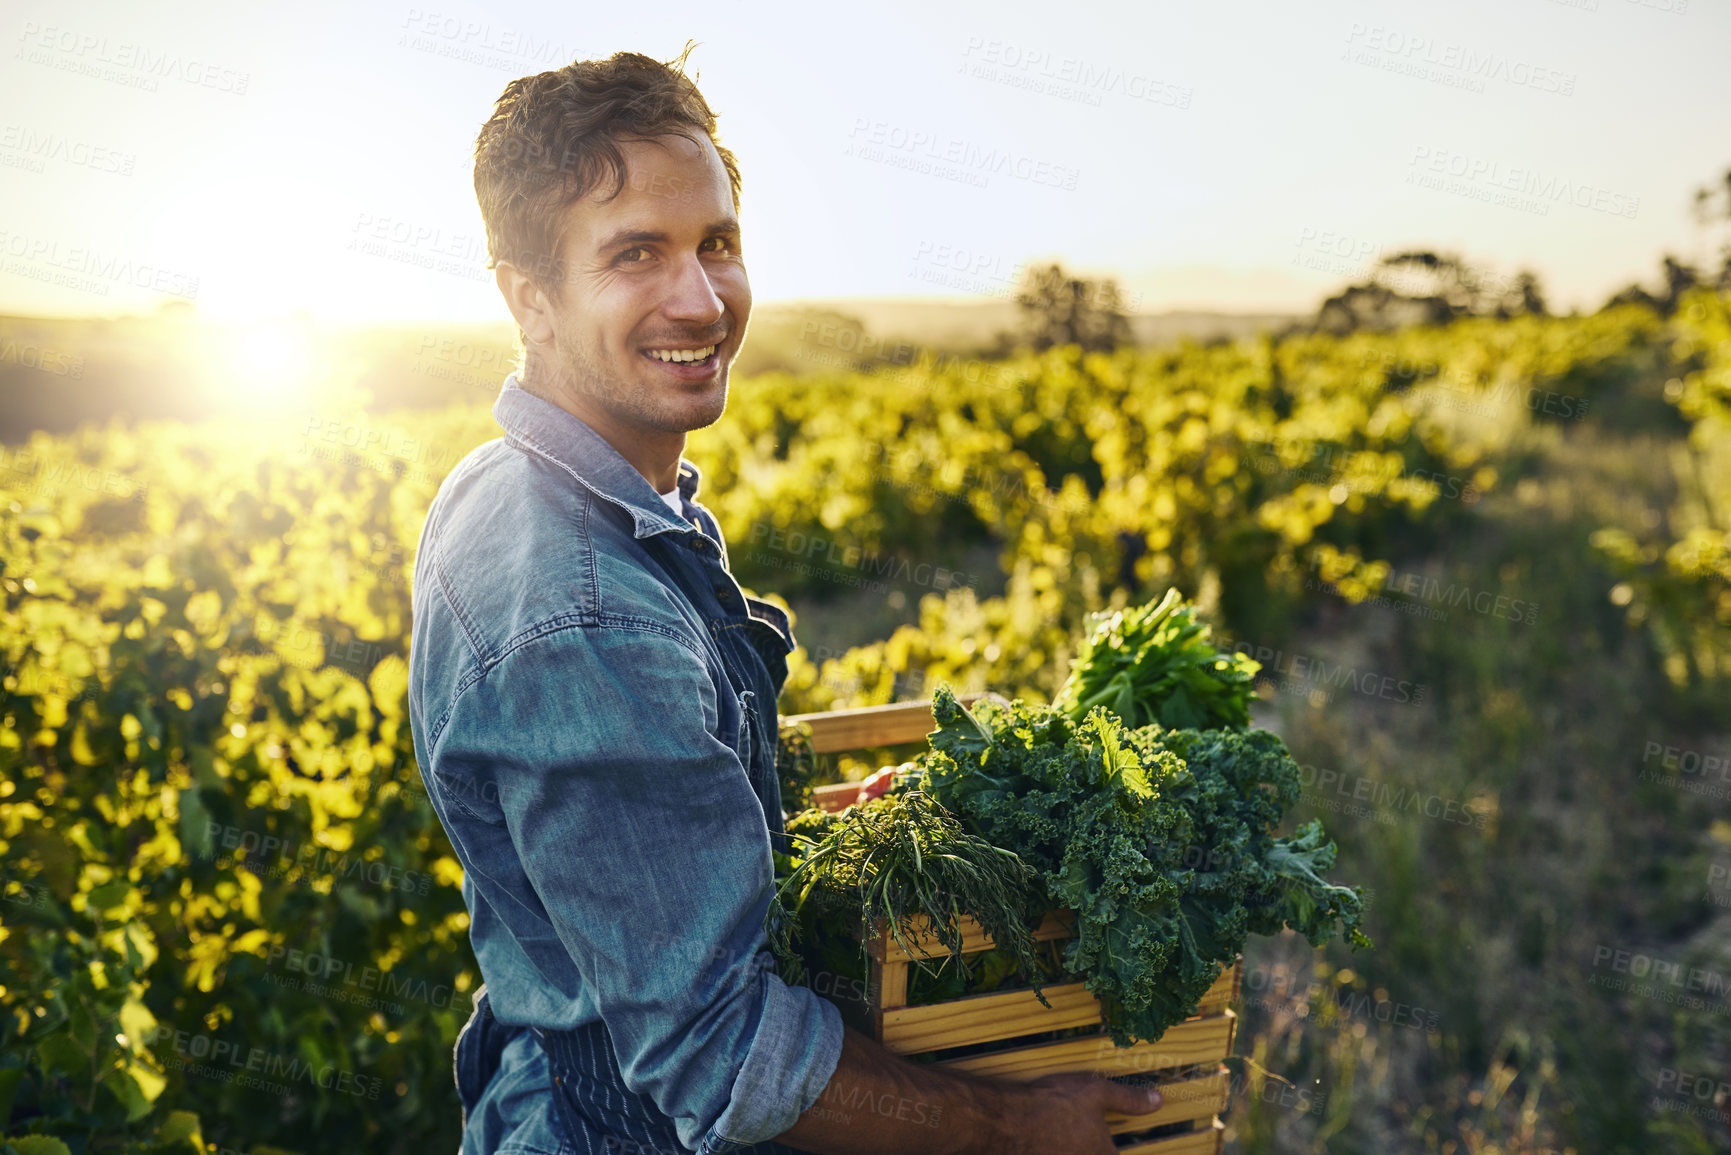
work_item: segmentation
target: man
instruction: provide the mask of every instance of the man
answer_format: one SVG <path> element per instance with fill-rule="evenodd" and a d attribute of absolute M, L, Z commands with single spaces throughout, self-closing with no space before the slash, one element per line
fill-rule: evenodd
<path fill-rule="evenodd" d="M 493 406 L 505 436 L 475 449 L 446 478 L 428 514 L 415 566 L 410 702 L 415 751 L 435 809 L 465 870 L 463 892 L 484 985 L 456 1047 L 455 1070 L 464 1112 L 463 1153 L 811 1151 L 816 1152 L 1112 1152 L 1103 1110 L 1149 1111 L 1146 1093 L 1080 1074 L 1020 1085 L 919 1068 L 842 1025 L 835 1006 L 778 976 L 762 925 L 772 885 L 771 839 L 785 838 L 775 767 L 776 703 L 794 644 L 785 613 L 744 593 L 731 576 L 717 521 L 696 501 L 700 472 L 682 457 L 687 432 L 718 421 L 752 306 L 738 226 L 739 166 L 715 138 L 715 117 L 681 69 L 626 52 L 511 82 L 477 140 L 475 178 L 499 288 L 519 326 L 524 357 Z"/>

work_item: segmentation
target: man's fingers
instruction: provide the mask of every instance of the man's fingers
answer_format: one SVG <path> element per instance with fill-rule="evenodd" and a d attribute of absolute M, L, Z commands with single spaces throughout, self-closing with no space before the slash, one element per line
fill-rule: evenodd
<path fill-rule="evenodd" d="M 1164 1099 L 1155 1088 L 1130 1086 L 1108 1081 L 1104 1105 L 1109 1109 L 1127 1115 L 1137 1115 L 1150 1113 L 1158 1109 Z"/>

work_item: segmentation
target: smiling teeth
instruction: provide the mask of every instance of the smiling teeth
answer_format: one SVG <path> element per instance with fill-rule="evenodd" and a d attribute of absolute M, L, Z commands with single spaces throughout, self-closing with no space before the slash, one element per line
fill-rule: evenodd
<path fill-rule="evenodd" d="M 696 350 L 648 350 L 649 355 L 666 362 L 693 362 L 703 360 L 715 351 L 716 346 L 712 345 Z"/>

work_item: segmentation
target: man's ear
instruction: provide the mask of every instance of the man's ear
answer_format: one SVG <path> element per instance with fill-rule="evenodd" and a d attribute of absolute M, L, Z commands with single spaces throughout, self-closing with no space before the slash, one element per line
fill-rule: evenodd
<path fill-rule="evenodd" d="M 495 268 L 496 283 L 506 303 L 528 343 L 532 345 L 550 344 L 554 338 L 554 329 L 551 318 L 552 306 L 544 291 L 531 280 L 521 269 L 511 262 L 499 261 Z"/>

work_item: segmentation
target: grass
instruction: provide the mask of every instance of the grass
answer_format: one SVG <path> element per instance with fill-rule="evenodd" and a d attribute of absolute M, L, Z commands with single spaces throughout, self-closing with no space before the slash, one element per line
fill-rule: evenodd
<path fill-rule="evenodd" d="M 1648 741 L 1695 750 L 1724 750 L 1726 715 L 1715 728 L 1690 696 L 1676 694 L 1645 634 L 1630 631 L 1608 595 L 1617 580 L 1594 561 L 1586 536 L 1602 524 L 1651 529 L 1678 497 L 1660 435 L 1592 425 L 1536 428 L 1519 451 L 1529 462 L 1423 562 L 1443 581 L 1538 602 L 1532 625 L 1453 608 L 1448 621 L 1431 621 L 1375 607 L 1326 603 L 1283 643 L 1290 653 L 1352 652 L 1363 665 L 1427 684 L 1431 693 L 1417 706 L 1348 691 L 1315 705 L 1301 695 L 1277 695 L 1278 727 L 1298 760 L 1375 799 L 1404 788 L 1485 814 L 1483 828 L 1384 804 L 1363 815 L 1306 803 L 1293 818 L 1321 817 L 1341 847 L 1335 874 L 1375 887 L 1365 925 L 1377 948 L 1353 954 L 1334 943 L 1315 955 L 1295 936 L 1250 941 L 1247 976 L 1299 976 L 1309 995 L 1299 1008 L 1247 991 L 1238 1054 L 1324 1096 L 1323 1112 L 1300 1112 L 1249 1087 L 1229 1117 L 1228 1150 L 1363 1152 L 1707 1151 L 1731 1145 L 1724 1119 L 1654 1107 L 1694 1102 L 1665 1092 L 1667 1071 L 1703 1075 L 1731 1068 L 1731 1002 L 1698 1012 L 1603 987 L 1605 949 L 1671 960 L 1723 958 L 1731 915 L 1706 895 L 1709 864 L 1731 858 L 1731 832 L 1714 801 L 1638 777 Z M 1382 1006 L 1434 1011 L 1435 1032 L 1379 1022 Z"/>

